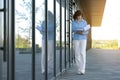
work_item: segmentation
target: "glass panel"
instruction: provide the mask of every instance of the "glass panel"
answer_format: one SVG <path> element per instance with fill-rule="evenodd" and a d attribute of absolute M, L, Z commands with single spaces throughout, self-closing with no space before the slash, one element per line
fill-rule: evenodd
<path fill-rule="evenodd" d="M 36 10 L 38 9 L 38 11 L 36 11 L 36 43 L 39 47 L 39 48 L 37 49 L 41 51 L 37 52 L 41 54 L 36 54 L 36 64 L 37 62 L 36 67 L 36 74 L 37 80 L 42 79 L 40 80 L 44 80 L 45 76 L 44 74 L 43 76 L 43 74 L 45 70 L 45 0 L 42 0 L 42 2 L 39 0 L 40 1 L 36 1 Z M 48 37 L 48 47 L 47 45 L 48 51 L 47 49 L 48 53 L 48 79 L 51 79 L 53 76 L 53 62 L 54 58 L 53 60 L 54 46 L 54 21 L 53 6 L 53 0 L 48 0 L 48 32 L 47 30 L 48 34 L 47 33 Z M 37 56 L 38 55 L 40 56 Z"/>
<path fill-rule="evenodd" d="M 1 38 L 2 34 L 2 19 L 1 21 L 2 17 L 1 12 L 0 15 L 0 47 L 4 46 L 2 44 L 2 36 Z M 0 80 L 2 79 L 2 75 L 1 77 L 2 73 L 2 53 L 3 53 L 0 49 Z"/>
<path fill-rule="evenodd" d="M 48 79 L 51 79 L 53 76 L 53 64 L 54 60 L 53 62 L 54 58 L 53 60 L 54 56 L 53 58 L 54 52 L 54 30 L 56 26 L 54 26 L 54 15 L 53 10 L 54 12 L 54 6 L 53 8 L 54 4 L 53 6 L 54 1 L 53 3 L 54 0 L 48 0 L 48 47 L 47 45 L 48 49 Z"/>
<path fill-rule="evenodd" d="M 4 30 L 3 23 L 4 23 L 3 18 L 4 14 L 3 16 L 3 12 L 0 12 L 0 47 L 4 46 L 3 45 L 3 37 L 4 39 L 3 35 L 4 37 L 3 30 Z"/>
<path fill-rule="evenodd" d="M 65 55 L 64 56 L 65 52 L 65 43 L 64 45 L 65 41 L 65 34 L 66 36 L 65 29 L 66 26 L 65 25 L 66 20 L 65 19 L 65 1 L 67 0 L 62 0 L 62 69 L 65 69 L 65 57 L 64 59 Z"/>
<path fill-rule="evenodd" d="M 7 63 L 3 61 L 3 50 L 0 50 L 0 80 L 7 80 Z M 3 16 L 4 16 L 2 11 L 0 14 L 0 47 L 3 47 L 4 39 L 4 30 L 3 23 L 4 25 Z"/>
<path fill-rule="evenodd" d="M 40 28 L 42 25 L 43 21 L 45 21 L 45 0 L 36 0 L 36 23 L 35 21 L 36 25 L 36 29 L 35 33 L 36 31 L 35 36 L 35 38 L 36 42 L 35 40 L 36 44 L 36 58 L 35 56 L 36 62 L 36 80 L 44 80 L 44 76 L 46 75 L 42 75 L 42 69 L 41 66 L 45 63 L 41 60 L 42 58 L 42 51 L 45 51 L 41 49 L 43 49 L 44 42 L 43 44 L 42 39 L 43 37 L 41 31 L 40 33 Z"/>
<path fill-rule="evenodd" d="M 3 4 L 4 6 L 3 1 L 3 0 L 0 0 L 0 9 L 3 9 Z"/>
<path fill-rule="evenodd" d="M 66 45 L 67 43 L 66 48 L 66 61 L 68 67 L 69 65 L 69 58 L 70 60 L 69 51 L 69 15 L 66 15 L 66 21 L 67 19 L 66 26 Z M 69 0 L 67 0 L 66 3 L 66 10 L 67 8 L 66 13 L 67 14 L 69 14 Z"/>
<path fill-rule="evenodd" d="M 56 72 L 59 73 L 60 71 L 60 3 L 58 3 L 59 1 L 56 3 Z"/>
<path fill-rule="evenodd" d="M 17 1 L 14 2 L 16 2 L 15 5 L 15 30 L 16 28 L 15 33 L 15 42 L 16 40 L 15 45 L 16 50 L 15 59 L 15 75 L 16 73 L 15 77 L 15 80 L 31 80 L 32 77 L 30 77 L 32 73 L 32 48 L 31 49 L 32 45 L 32 13 L 31 15 L 32 11 L 32 5 L 31 0 L 21 0 Z"/>

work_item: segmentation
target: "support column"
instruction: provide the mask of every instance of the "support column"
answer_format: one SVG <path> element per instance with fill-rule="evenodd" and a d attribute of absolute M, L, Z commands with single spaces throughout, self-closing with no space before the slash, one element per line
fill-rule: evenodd
<path fill-rule="evenodd" d="M 1 8 L 0 13 L 0 47 L 4 46 L 2 44 L 2 13 L 1 15 L 2 11 L 1 11 L 3 7 L 3 0 L 0 0 L 0 10 Z M 0 80 L 2 80 L 2 51 L 0 49 Z"/>
<path fill-rule="evenodd" d="M 2 20 L 2 15 L 0 15 L 0 47 L 2 47 L 2 21 L 1 18 Z M 0 80 L 2 80 L 2 51 L 0 49 Z M 0 4 L 1 6 L 1 2 Z"/>
<path fill-rule="evenodd" d="M 2 51 L 0 51 L 0 80 L 2 80 Z"/>

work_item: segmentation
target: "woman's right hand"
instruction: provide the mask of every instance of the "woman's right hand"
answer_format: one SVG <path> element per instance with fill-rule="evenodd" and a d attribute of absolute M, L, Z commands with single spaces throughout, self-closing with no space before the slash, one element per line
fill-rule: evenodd
<path fill-rule="evenodd" d="M 77 30 L 76 34 L 81 34 L 79 35 L 83 34 L 83 31 L 82 30 Z"/>

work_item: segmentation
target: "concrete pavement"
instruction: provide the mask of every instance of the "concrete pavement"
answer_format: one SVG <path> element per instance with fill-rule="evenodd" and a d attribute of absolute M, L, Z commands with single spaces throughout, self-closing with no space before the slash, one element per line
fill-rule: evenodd
<path fill-rule="evenodd" d="M 56 80 L 120 80 L 120 50 L 112 50 L 96 49 L 91 49 L 87 51 L 87 59 L 86 70 L 86 74 L 84 75 L 80 75 L 76 74 L 75 66 L 72 67 L 62 74 L 63 75 L 58 76 Z"/>

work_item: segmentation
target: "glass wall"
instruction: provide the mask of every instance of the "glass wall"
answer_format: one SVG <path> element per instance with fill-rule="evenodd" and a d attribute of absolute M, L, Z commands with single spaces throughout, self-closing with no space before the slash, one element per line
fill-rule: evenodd
<path fill-rule="evenodd" d="M 62 43 L 63 51 L 62 49 L 63 56 L 62 54 L 63 59 L 62 57 L 63 70 L 67 69 L 67 24 L 66 26 L 67 20 L 67 10 L 68 12 L 67 7 L 67 0 L 63 0 L 65 1 L 62 1 L 62 7 L 63 5 L 62 10 Z"/>
<path fill-rule="evenodd" d="M 15 78 L 15 80 L 32 80 L 32 75 L 31 77 L 32 71 L 32 0 L 18 0 L 20 1 L 15 1 L 15 75 L 16 73 Z"/>
<path fill-rule="evenodd" d="M 4 12 L 0 11 L 0 46 L 2 49 L 3 45 L 3 13 Z M 3 54 L 2 56 L 3 52 L 0 48 L 0 79 L 2 79 L 2 71 L 3 73 L 2 68 L 3 62 L 2 58 Z M 2 4 L 1 3 L 3 2 L 0 2 L 0 9 L 2 9 L 1 6 Z"/>
<path fill-rule="evenodd" d="M 35 20 L 36 27 L 35 25 L 35 38 L 36 50 L 36 54 L 35 58 L 36 62 L 36 66 L 35 64 L 36 68 L 35 70 L 36 72 L 36 80 L 40 80 L 38 79 L 43 80 L 41 79 L 45 80 L 45 26 L 46 28 L 45 23 L 45 0 L 36 0 L 36 4 L 35 9 L 36 9 L 35 18 L 36 22 Z"/>
<path fill-rule="evenodd" d="M 5 45 L 4 47 L 4 41 L 6 34 L 4 33 L 5 31 L 5 26 L 6 28 L 5 23 L 5 19 L 6 21 L 5 16 L 5 10 L 4 12 L 5 6 L 7 4 L 3 4 L 6 2 L 4 0 L 0 0 L 0 80 L 7 80 L 7 64 L 5 60 L 6 60 L 5 49 L 4 50 Z"/>
<path fill-rule="evenodd" d="M 9 19 L 8 30 L 10 34 L 5 34 L 9 36 L 9 44 L 8 46 L 9 50 L 8 61 L 8 65 L 6 65 L 7 69 L 2 69 L 4 70 L 3 72 L 5 73 L 10 72 L 6 75 L 3 75 L 4 79 L 6 80 L 7 76 L 11 79 L 16 78 L 13 80 L 47 80 L 52 79 L 56 77 L 61 74 L 65 70 L 70 67 L 70 66 L 72 62 L 72 54 L 71 49 L 72 51 L 72 44 L 71 46 L 72 41 L 71 36 L 71 23 L 72 19 L 70 17 L 72 16 L 70 10 L 72 11 L 72 9 L 70 9 L 70 4 L 72 0 L 19 0 L 15 0 L 15 9 L 16 10 L 12 9 L 14 6 L 10 5 L 12 4 L 14 5 L 14 3 L 12 3 L 12 0 L 10 0 L 9 3 L 8 8 L 9 6 L 9 12 L 7 16 Z M 0 11 L 0 23 L 4 23 L 2 19 L 4 15 Z M 1 31 L 5 30 L 1 27 L 4 24 L 0 24 L 0 34 L 1 36 L 3 32 Z M 1 37 L 0 35 L 0 40 L 2 40 L 3 36 Z M 15 44 L 15 53 L 14 50 L 14 45 L 11 44 Z M 0 61 L 2 61 L 2 59 L 0 56 Z M 0 70 L 2 70 L 1 65 L 0 66 Z M 13 14 L 15 11 L 15 15 Z M 14 22 L 14 18 L 15 16 L 15 20 Z M 2 44 L 0 44 L 0 45 L 4 45 Z M 0 6 L 2 9 L 1 5 Z"/>
<path fill-rule="evenodd" d="M 62 48 L 61 47 L 61 43 L 60 45 L 61 41 L 60 43 L 61 37 L 61 33 L 60 35 L 61 31 L 61 24 L 60 26 L 61 22 L 61 18 L 60 20 L 61 16 L 59 15 L 61 15 L 61 11 L 60 8 L 61 10 L 60 0 L 57 1 L 59 2 L 56 2 L 56 69 L 57 67 L 56 73 L 60 73 L 60 68 L 61 66 L 60 62 L 61 64 L 61 58 L 60 58 L 62 53 L 60 54 Z"/>

